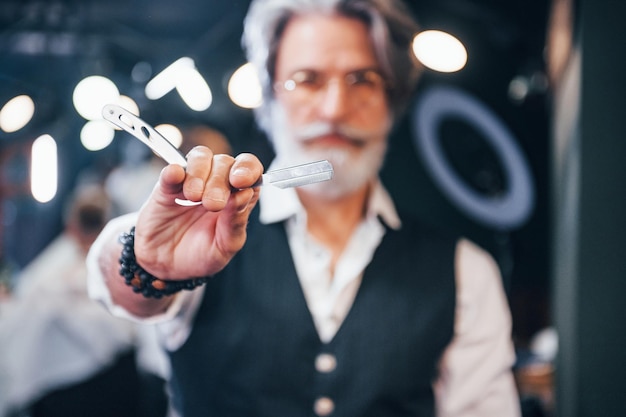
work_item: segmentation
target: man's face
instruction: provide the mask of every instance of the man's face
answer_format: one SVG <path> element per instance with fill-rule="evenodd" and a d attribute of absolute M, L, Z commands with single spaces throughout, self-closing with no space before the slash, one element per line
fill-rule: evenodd
<path fill-rule="evenodd" d="M 286 26 L 277 54 L 275 77 L 275 99 L 271 106 L 273 139 L 278 160 L 285 164 L 300 163 L 321 159 L 329 159 L 335 168 L 334 181 L 306 187 L 306 192 L 317 192 L 320 196 L 337 197 L 360 188 L 377 175 L 383 161 L 391 119 L 385 89 L 385 82 L 380 75 L 378 63 L 364 23 L 355 19 L 338 16 L 314 15 L 294 18 Z"/>

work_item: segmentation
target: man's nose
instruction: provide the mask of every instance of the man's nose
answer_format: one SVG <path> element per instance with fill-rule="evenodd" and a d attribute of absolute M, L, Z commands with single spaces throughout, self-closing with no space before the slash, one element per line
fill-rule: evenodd
<path fill-rule="evenodd" d="M 320 92 L 321 96 L 318 105 L 320 115 L 326 120 L 334 121 L 335 120 L 340 120 L 346 116 L 350 107 L 350 94 L 348 86 L 341 80 L 334 79 L 330 79 L 325 88 Z"/>

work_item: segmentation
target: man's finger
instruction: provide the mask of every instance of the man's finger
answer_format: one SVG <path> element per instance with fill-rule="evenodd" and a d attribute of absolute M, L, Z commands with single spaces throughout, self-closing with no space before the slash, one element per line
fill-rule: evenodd
<path fill-rule="evenodd" d="M 231 186 L 234 188 L 241 189 L 250 187 L 256 183 L 263 173 L 263 166 L 260 161 L 255 155 L 248 153 L 242 153 L 236 157 L 231 169 L 229 178 Z"/>
<path fill-rule="evenodd" d="M 183 191 L 186 198 L 192 201 L 200 201 L 202 198 L 204 193 L 206 181 L 208 180 L 212 167 L 213 152 L 208 147 L 200 146 L 195 146 L 187 155 L 187 161 L 186 176 L 183 188 Z"/>
<path fill-rule="evenodd" d="M 213 211 L 218 211 L 224 209 L 230 196 L 231 190 L 231 186 L 229 180 L 230 171 L 235 159 L 231 156 L 224 154 L 214 155 L 211 166 L 211 170 L 207 179 L 202 197 L 203 206 L 208 210 Z"/>

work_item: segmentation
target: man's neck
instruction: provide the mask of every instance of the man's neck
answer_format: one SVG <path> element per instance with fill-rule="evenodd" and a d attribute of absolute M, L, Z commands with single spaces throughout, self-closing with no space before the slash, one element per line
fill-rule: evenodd
<path fill-rule="evenodd" d="M 307 213 L 307 228 L 310 234 L 320 243 L 333 252 L 333 265 L 339 257 L 346 246 L 352 234 L 365 215 L 367 206 L 370 187 L 368 184 L 355 192 L 335 199 L 324 199 L 316 195 L 310 195 L 300 189 L 298 193 L 300 200 Z"/>

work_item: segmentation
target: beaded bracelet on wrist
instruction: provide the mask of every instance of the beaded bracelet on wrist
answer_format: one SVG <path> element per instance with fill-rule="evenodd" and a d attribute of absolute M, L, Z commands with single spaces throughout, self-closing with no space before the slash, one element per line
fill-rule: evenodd
<path fill-rule="evenodd" d="M 124 279 L 126 284 L 132 287 L 134 293 L 141 293 L 144 297 L 153 298 L 158 298 L 171 295 L 182 290 L 191 290 L 206 283 L 211 277 L 202 277 L 176 281 L 160 279 L 155 277 L 143 269 L 136 261 L 134 249 L 135 226 L 127 233 L 123 233 L 118 240 L 123 244 L 123 249 L 119 261 L 120 266 L 119 273 Z"/>

